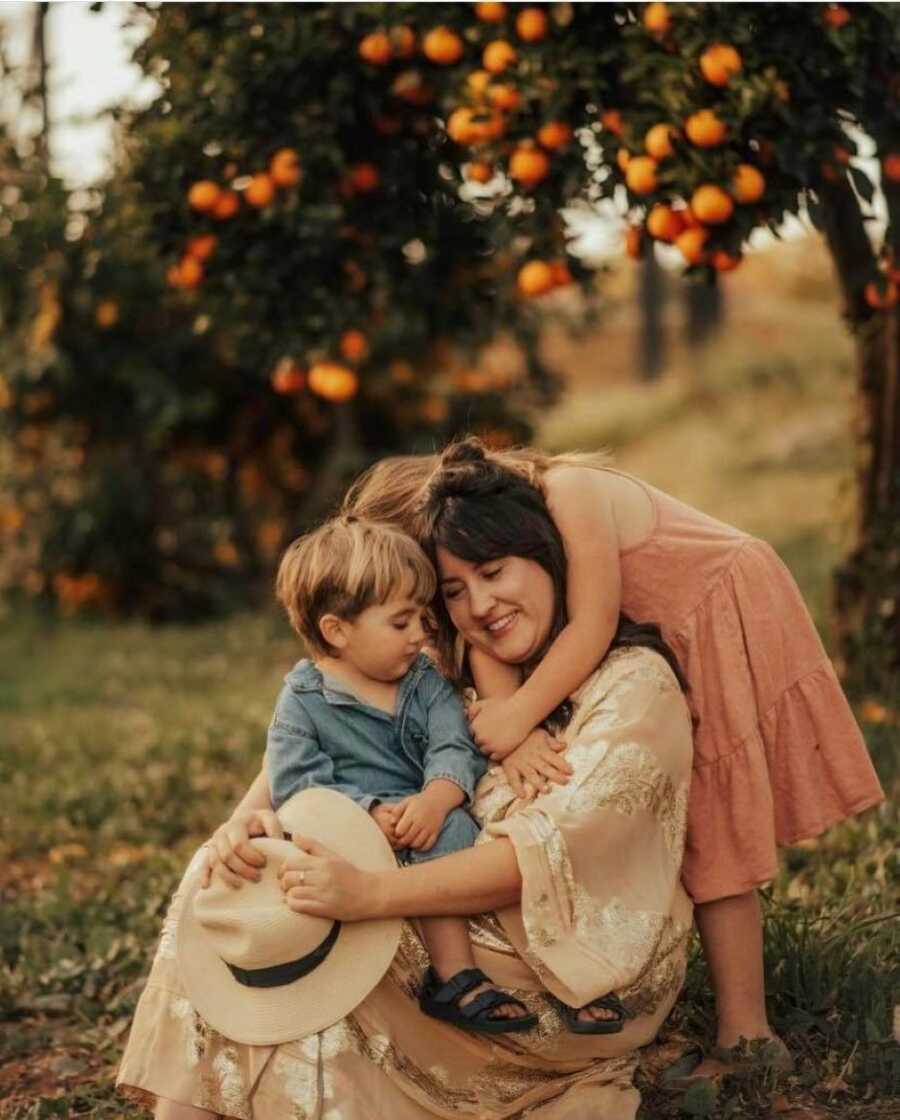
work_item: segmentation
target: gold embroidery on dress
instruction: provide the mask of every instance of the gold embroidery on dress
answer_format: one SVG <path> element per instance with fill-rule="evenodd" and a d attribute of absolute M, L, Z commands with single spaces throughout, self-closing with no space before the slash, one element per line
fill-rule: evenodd
<path fill-rule="evenodd" d="M 202 1078 L 202 1100 L 201 1107 L 230 1116 L 243 1118 L 249 1115 L 250 1106 L 238 1058 L 237 1048 L 232 1044 L 222 1045 L 212 1060 L 210 1072 L 204 1074 Z"/>

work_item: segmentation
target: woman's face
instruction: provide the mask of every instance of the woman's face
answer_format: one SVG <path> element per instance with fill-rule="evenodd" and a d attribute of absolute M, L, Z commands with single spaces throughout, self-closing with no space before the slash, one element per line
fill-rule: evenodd
<path fill-rule="evenodd" d="M 554 588 L 550 575 L 535 561 L 516 556 L 508 556 L 476 565 L 458 557 L 439 546 L 437 554 L 440 589 L 451 620 L 466 642 L 483 650 L 498 660 L 513 664 L 526 663 L 541 652 L 550 634 L 554 612 Z"/>

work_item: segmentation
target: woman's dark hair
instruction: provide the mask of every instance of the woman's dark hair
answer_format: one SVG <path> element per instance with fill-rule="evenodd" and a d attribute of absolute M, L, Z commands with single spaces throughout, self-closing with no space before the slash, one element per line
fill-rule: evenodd
<path fill-rule="evenodd" d="M 550 630 L 540 658 L 567 623 L 566 598 L 567 563 L 562 539 L 541 492 L 521 475 L 489 459 L 479 439 L 471 438 L 450 445 L 441 456 L 440 463 L 428 486 L 422 513 L 421 541 L 436 567 L 439 546 L 472 565 L 482 564 L 507 556 L 517 556 L 537 562 L 551 577 L 554 595 L 554 609 Z M 652 623 L 636 623 L 623 614 L 609 649 L 645 645 L 665 658 L 683 689 L 688 688 L 674 653 L 662 637 L 659 627 Z M 440 592 L 433 603 L 437 627 L 436 642 L 444 670 L 452 675 L 458 687 L 472 684 L 467 664 L 460 665 L 456 655 L 457 635 Z M 569 718 L 566 704 L 551 715 L 549 723 L 558 726 Z M 527 674 L 533 669 L 538 660 L 524 667 Z"/>

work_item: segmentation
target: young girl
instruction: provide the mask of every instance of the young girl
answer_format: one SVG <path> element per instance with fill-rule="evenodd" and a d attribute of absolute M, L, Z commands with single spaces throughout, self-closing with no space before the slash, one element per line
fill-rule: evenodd
<path fill-rule="evenodd" d="M 835 823 L 878 803 L 884 797 L 858 728 L 793 579 L 770 546 L 612 468 L 602 456 L 548 456 L 536 450 L 489 452 L 475 439 L 450 446 L 442 456 L 404 457 L 378 462 L 349 491 L 344 508 L 360 515 L 395 522 L 421 539 L 428 533 L 422 518 L 431 486 L 452 502 L 454 476 L 470 491 L 474 476 L 486 494 L 513 470 L 542 493 L 564 540 L 568 565 L 568 623 L 524 684 L 501 663 L 473 650 L 468 666 L 480 698 L 469 712 L 474 739 L 489 758 L 513 764 L 523 740 L 584 681 L 604 656 L 622 612 L 635 621 L 656 621 L 686 674 L 696 733 L 683 882 L 696 903 L 696 918 L 716 998 L 718 1020 L 716 1057 L 727 1062 L 740 1040 L 774 1039 L 765 1008 L 761 912 L 756 888 L 777 874 L 776 847 L 816 836 Z M 533 750 L 524 743 L 522 773 L 542 781 Z M 458 669 L 464 650 L 441 649 L 448 670 Z M 492 621 L 491 640 L 503 642 L 503 629 L 515 620 Z M 444 603 L 450 618 L 465 604 Z M 696 1072 L 716 1072 L 714 1061 Z M 486 595 L 492 573 L 483 572 Z"/>

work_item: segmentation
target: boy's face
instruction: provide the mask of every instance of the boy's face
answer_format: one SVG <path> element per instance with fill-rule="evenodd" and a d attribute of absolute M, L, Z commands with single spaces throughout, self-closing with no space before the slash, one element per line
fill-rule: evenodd
<path fill-rule="evenodd" d="M 387 602 L 369 607 L 353 620 L 342 620 L 341 627 L 345 641 L 339 653 L 340 659 L 350 664 L 365 677 L 385 682 L 397 680 L 405 674 L 427 640 L 424 625 L 425 606 L 402 594 L 391 598 Z"/>

